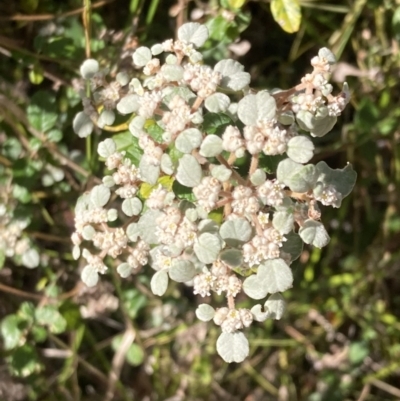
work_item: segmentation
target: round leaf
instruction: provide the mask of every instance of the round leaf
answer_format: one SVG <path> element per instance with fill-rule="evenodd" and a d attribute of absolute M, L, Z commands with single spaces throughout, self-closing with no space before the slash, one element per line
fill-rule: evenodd
<path fill-rule="evenodd" d="M 110 138 L 107 138 L 107 139 L 99 143 L 97 150 L 99 155 L 102 157 L 106 158 L 112 155 L 116 150 L 116 145 L 114 141 Z"/>
<path fill-rule="evenodd" d="M 181 26 L 178 30 L 178 39 L 186 42 L 193 43 L 196 47 L 200 47 L 204 44 L 208 37 L 208 31 L 207 27 L 198 23 L 186 23 Z"/>
<path fill-rule="evenodd" d="M 139 167 L 140 173 L 142 180 L 148 183 L 149 184 L 154 185 L 156 184 L 160 174 L 160 166 L 157 166 L 153 164 L 149 163 L 148 158 L 144 155 L 141 159 L 139 163 Z"/>
<path fill-rule="evenodd" d="M 92 189 L 90 193 L 90 199 L 94 206 L 97 207 L 102 207 L 107 204 L 107 203 L 110 199 L 111 193 L 109 188 L 102 184 L 94 187 Z"/>
<path fill-rule="evenodd" d="M 294 215 L 288 210 L 281 210 L 274 213 L 272 223 L 274 228 L 280 232 L 282 234 L 286 234 L 292 231 L 293 230 L 294 222 Z"/>
<path fill-rule="evenodd" d="M 291 258 L 292 261 L 296 260 L 301 254 L 303 250 L 303 242 L 299 235 L 295 232 L 291 232 L 285 235 L 286 240 L 283 244 L 281 248 L 281 251 L 286 252 L 284 253 L 290 254 Z"/>
<path fill-rule="evenodd" d="M 243 260 L 242 253 L 239 249 L 225 249 L 220 253 L 219 257 L 222 261 L 228 265 L 233 268 L 237 268 L 243 264 Z"/>
<path fill-rule="evenodd" d="M 88 115 L 87 115 L 83 112 L 78 112 L 75 117 L 73 121 L 73 129 L 76 134 L 80 137 L 83 138 L 88 136 L 92 133 L 94 125 Z"/>
<path fill-rule="evenodd" d="M 105 126 L 109 126 L 113 124 L 115 120 L 115 113 L 111 110 L 103 110 L 100 115 L 98 119 L 97 124 L 100 128 L 103 128 Z"/>
<path fill-rule="evenodd" d="M 258 267 L 257 274 L 251 276 L 246 279 L 243 284 L 244 292 L 253 299 L 263 299 L 268 293 L 272 294 L 278 292 L 282 292 L 292 287 L 293 281 L 293 275 L 289 266 L 281 259 L 273 259 L 266 261 Z"/>
<path fill-rule="evenodd" d="M 286 185 L 293 191 L 302 193 L 307 192 L 314 187 L 316 182 L 317 176 L 315 166 L 311 164 L 304 165 L 297 163 L 290 159 L 285 159 L 278 164 L 277 171 L 277 179 L 282 182 Z"/>
<path fill-rule="evenodd" d="M 344 169 L 331 169 L 325 162 L 321 161 L 316 165 L 317 175 L 317 182 L 322 182 L 326 186 L 332 185 L 343 197 L 346 197 L 352 190 L 355 184 L 357 178 L 357 174 L 349 163 Z"/>
<path fill-rule="evenodd" d="M 140 200 L 137 197 L 133 198 L 125 199 L 122 203 L 121 207 L 123 212 L 129 217 L 135 216 L 139 215 L 139 214 L 142 209 L 142 204 Z"/>
<path fill-rule="evenodd" d="M 197 129 L 193 128 L 189 128 L 181 132 L 176 139 L 175 145 L 178 150 L 183 153 L 187 153 L 188 154 L 192 152 L 192 150 L 198 148 L 201 144 L 203 138 L 201 132 Z"/>
<path fill-rule="evenodd" d="M 185 154 L 179 161 L 179 164 L 177 170 L 176 178 L 179 183 L 185 186 L 190 187 L 194 187 L 200 184 L 202 176 L 202 171 L 200 165 L 194 156 Z"/>
<path fill-rule="evenodd" d="M 118 102 L 116 107 L 119 112 L 119 113 L 124 114 L 123 115 L 132 113 L 138 110 L 140 106 L 139 99 L 140 99 L 138 95 L 133 94 L 129 94 L 125 96 Z"/>
<path fill-rule="evenodd" d="M 232 174 L 232 170 L 231 170 L 223 165 L 219 165 L 217 166 L 216 166 L 212 169 L 211 174 L 214 178 L 218 179 L 220 182 L 224 182 L 228 181 Z"/>
<path fill-rule="evenodd" d="M 210 134 L 212 135 L 207 135 L 205 139 L 203 141 L 200 148 L 200 154 L 205 157 L 214 157 L 219 155 L 223 150 L 222 144 L 222 140 L 220 137 Z"/>
<path fill-rule="evenodd" d="M 123 278 L 126 278 L 130 276 L 132 272 L 133 268 L 127 263 L 122 263 L 117 267 L 117 271 L 119 275 Z"/>
<path fill-rule="evenodd" d="M 89 287 L 93 287 L 97 284 L 99 279 L 99 275 L 95 267 L 94 267 L 90 265 L 86 265 L 82 271 L 81 276 L 82 281 Z"/>
<path fill-rule="evenodd" d="M 195 312 L 198 319 L 205 322 L 212 320 L 215 314 L 215 309 L 209 305 L 207 304 L 200 304 L 197 308 Z"/>
<path fill-rule="evenodd" d="M 304 136 L 297 136 L 290 139 L 287 146 L 288 146 L 287 152 L 286 152 L 290 159 L 296 162 L 301 163 L 306 163 L 313 157 L 314 151 L 314 145 L 310 139 Z"/>
<path fill-rule="evenodd" d="M 99 70 L 99 63 L 94 59 L 86 59 L 82 64 L 80 68 L 80 72 L 82 77 L 85 79 L 89 79 L 93 77 Z"/>
<path fill-rule="evenodd" d="M 192 280 L 195 275 L 196 275 L 196 271 L 195 267 L 192 262 L 191 262 L 187 260 L 174 260 L 170 269 L 169 270 L 169 277 L 173 280 L 177 282 L 186 282 Z"/>
<path fill-rule="evenodd" d="M 323 224 L 314 220 L 310 219 L 305 221 L 304 225 L 299 229 L 299 234 L 303 241 L 307 244 L 311 244 L 318 248 L 322 248 L 328 244 L 330 240 L 330 238 Z"/>
<path fill-rule="evenodd" d="M 157 218 L 163 214 L 158 210 L 148 209 L 140 218 L 138 224 L 138 228 L 140 233 L 140 237 L 149 244 L 159 244 L 158 238 L 156 234 L 157 223 L 156 222 Z"/>
<path fill-rule="evenodd" d="M 143 46 L 138 48 L 137 48 L 132 57 L 133 59 L 134 64 L 140 67 L 142 67 L 146 65 L 152 58 L 152 54 L 149 48 Z"/>
<path fill-rule="evenodd" d="M 25 267 L 30 268 L 35 268 L 39 266 L 40 258 L 39 254 L 37 250 L 33 248 L 31 248 L 27 250 L 27 251 L 23 253 L 22 258 L 22 263 Z"/>
<path fill-rule="evenodd" d="M 301 15 L 300 0 L 271 0 L 271 12 L 275 21 L 278 23 L 285 32 L 292 33 L 296 32 L 299 30 L 301 19 Z"/>
<path fill-rule="evenodd" d="M 198 259 L 202 262 L 206 264 L 212 263 L 216 260 L 221 249 L 221 241 L 217 236 L 210 233 L 203 233 L 198 237 L 198 241 L 194 245 L 194 251 Z"/>
<path fill-rule="evenodd" d="M 230 100 L 228 96 L 224 94 L 217 92 L 206 98 L 204 105 L 208 111 L 216 113 L 223 112 L 225 112 L 228 108 L 230 104 Z"/>
<path fill-rule="evenodd" d="M 218 338 L 216 345 L 218 354 L 220 355 L 225 362 L 230 363 L 234 362 L 238 363 L 243 362 L 245 358 L 249 355 L 249 344 L 247 339 L 242 332 L 236 332 L 232 333 L 222 333 Z"/>
<path fill-rule="evenodd" d="M 252 233 L 252 228 L 249 222 L 245 219 L 239 218 L 234 219 L 226 221 L 221 225 L 220 231 L 220 235 L 229 246 L 236 246 L 242 243 L 249 241 L 251 237 Z"/>
<path fill-rule="evenodd" d="M 270 92 L 264 90 L 259 92 L 255 95 L 256 94 L 250 94 L 241 99 L 238 105 L 238 117 L 244 124 L 249 125 L 256 125 L 258 121 L 263 120 L 270 120 L 275 117 L 276 108 L 276 104 L 275 99 L 268 93 Z"/>
<path fill-rule="evenodd" d="M 238 62 L 234 60 L 230 59 L 226 59 L 220 61 L 215 65 L 214 70 L 220 72 L 222 76 L 221 87 L 230 89 L 236 91 L 242 90 L 249 85 L 251 78 L 250 74 L 244 71 L 244 66 Z"/>
<path fill-rule="evenodd" d="M 167 81 L 172 82 L 176 82 L 180 81 L 183 77 L 184 69 L 179 65 L 164 64 L 161 69 L 163 76 Z"/>
<path fill-rule="evenodd" d="M 264 305 L 265 309 L 269 311 L 269 315 L 268 317 L 276 320 L 280 320 L 284 313 L 286 307 L 285 302 L 281 294 L 277 293 L 272 295 L 271 295 L 265 303 Z"/>
<path fill-rule="evenodd" d="M 1 325 L 1 334 L 3 338 L 3 345 L 5 350 L 9 350 L 14 348 L 21 343 L 23 336 L 23 331 L 19 328 L 22 323 L 20 317 L 14 314 L 12 314 L 7 316 L 2 320 Z"/>
<path fill-rule="evenodd" d="M 166 292 L 168 285 L 168 274 L 166 270 L 160 270 L 153 275 L 150 285 L 151 285 L 151 290 L 155 295 L 162 296 Z"/>

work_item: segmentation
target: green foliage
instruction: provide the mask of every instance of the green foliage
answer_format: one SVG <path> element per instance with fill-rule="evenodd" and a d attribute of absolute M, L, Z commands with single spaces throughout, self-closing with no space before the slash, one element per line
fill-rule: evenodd
<path fill-rule="evenodd" d="M 400 287 L 398 282 L 400 217 L 400 154 L 398 149 L 399 101 L 398 77 L 399 7 L 395 1 L 320 2 L 294 1 L 253 2 L 238 0 L 204 1 L 200 11 L 192 1 L 186 9 L 170 8 L 175 2 L 134 0 L 129 2 L 91 3 L 90 27 L 82 22 L 82 2 L 24 0 L 0 4 L 2 60 L 0 79 L 0 241 L 13 239 L 4 228 L 19 220 L 17 252 L 12 253 L 12 243 L 0 248 L 1 399 L 90 400 L 166 399 L 179 396 L 189 400 L 237 398 L 340 401 L 364 398 L 372 401 L 399 398 Z M 82 140 L 73 135 L 73 118 L 81 109 L 79 91 L 89 89 L 78 85 L 79 68 L 85 58 L 94 58 L 113 75 L 122 66 L 131 74 L 131 52 L 138 46 L 149 46 L 173 36 L 177 21 L 188 20 L 197 13 L 210 31 L 210 39 L 204 44 L 206 65 L 230 58 L 240 61 L 251 74 L 253 89 L 291 88 L 309 69 L 309 59 L 319 47 L 327 47 L 341 60 L 335 75 L 339 87 L 345 74 L 352 92 L 351 106 L 326 138 L 317 135 L 325 129 L 317 126 L 314 159 L 304 161 L 308 145 L 294 143 L 288 156 L 296 163 L 320 163 L 322 159 L 337 173 L 349 161 L 359 176 L 353 193 L 343 200 L 340 209 L 322 208 L 324 225 L 331 241 L 324 250 L 304 246 L 299 234 L 290 231 L 282 250 L 291 255 L 294 286 L 284 294 L 287 308 L 279 323 L 266 320 L 247 329 L 250 356 L 246 364 L 226 366 L 216 354 L 215 345 L 219 335 L 209 322 L 207 338 L 204 324 L 193 319 L 193 310 L 201 320 L 213 320 L 215 310 L 204 310 L 203 298 L 188 297 L 186 285 L 173 285 L 167 290 L 164 305 L 149 291 L 151 276 L 141 273 L 122 280 L 109 270 L 98 286 L 89 291 L 81 284 L 79 275 L 84 267 L 72 259 L 70 237 L 74 223 L 72 213 L 77 197 L 102 182 L 103 166 L 94 157 L 99 142 L 110 137 L 136 166 L 144 153 L 131 133 L 130 120 L 106 120 L 105 125 L 121 125 L 124 130 L 117 133 L 95 128 L 95 136 Z M 229 107 L 221 115 L 222 99 L 214 99 L 204 117 L 202 131 L 220 137 L 228 125 L 234 124 Z M 272 311 L 279 317 L 280 305 L 274 294 L 259 304 L 254 312 L 261 320 Z M 257 166 L 270 178 L 285 157 L 261 155 Z M 183 153 L 171 145 L 163 165 L 175 170 Z M 195 200 L 191 189 L 175 181 L 170 183 L 179 199 Z M 150 238 L 154 233 L 154 215 L 136 225 Z M 39 256 L 35 269 L 26 269 L 24 253 L 31 249 Z M 218 342 L 232 356 L 241 337 Z M 235 164 L 239 173 L 248 171 L 249 159 L 238 157 Z M 159 125 L 151 124 L 145 130 L 159 143 Z M 283 212 L 284 218 L 272 221 L 284 231 L 291 213 Z M 125 343 L 119 341 L 133 328 L 136 337 Z M 224 260 L 236 265 L 238 254 L 227 253 Z M 250 308 L 250 303 L 241 299 L 237 307 Z M 240 241 L 240 233 L 235 231 L 230 241 Z M 222 219 L 222 209 L 209 218 Z M 351 172 L 344 181 L 344 187 L 353 180 Z M 234 90 L 226 86 L 225 93 L 231 97 Z M 149 195 L 151 185 L 139 189 Z M 304 124 L 316 124 L 304 115 Z M 113 224 L 117 225 L 123 216 L 116 215 Z M 179 19 L 166 18 L 167 10 Z M 243 278 L 255 272 L 243 271 Z M 246 39 L 251 49 L 246 53 Z"/>

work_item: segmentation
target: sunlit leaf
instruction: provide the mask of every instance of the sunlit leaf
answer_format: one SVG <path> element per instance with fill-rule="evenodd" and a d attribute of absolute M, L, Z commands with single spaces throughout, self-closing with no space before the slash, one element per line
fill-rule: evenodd
<path fill-rule="evenodd" d="M 298 31 L 300 26 L 301 19 L 301 15 L 300 0 L 271 0 L 271 10 L 273 17 L 277 23 L 281 26 L 283 30 L 289 33 L 293 33 Z"/>

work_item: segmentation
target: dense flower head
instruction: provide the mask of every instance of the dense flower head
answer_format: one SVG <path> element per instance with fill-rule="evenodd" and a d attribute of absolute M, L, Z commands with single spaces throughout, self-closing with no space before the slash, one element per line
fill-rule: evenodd
<path fill-rule="evenodd" d="M 222 60 L 213 67 L 204 64 L 198 48 L 207 40 L 208 28 L 196 23 L 188 23 L 178 29 L 178 38 L 148 47 L 140 46 L 133 55 L 133 67 L 143 71 L 144 80 L 119 74 L 117 80 L 108 82 L 105 76 L 96 71 L 81 69 L 83 77 L 90 81 L 91 97 L 83 97 L 84 109 L 74 122 L 75 131 L 85 137 L 88 124 L 96 124 L 111 134 L 116 113 L 126 119 L 125 130 L 114 140 L 112 135 L 98 144 L 98 152 L 106 167 L 104 179 L 78 201 L 75 213 L 75 231 L 72 236 L 74 258 L 84 257 L 87 263 L 82 272 L 82 279 L 91 286 L 118 260 L 117 272 L 124 278 L 138 273 L 148 265 L 155 270 L 150 285 L 153 294 L 160 296 L 166 292 L 170 280 L 192 286 L 194 294 L 211 301 L 214 294 L 225 297 L 227 305 L 216 310 L 207 304 L 201 304 L 195 314 L 204 321 L 214 320 L 224 334 L 219 340 L 229 347 L 234 334 L 255 322 L 282 315 L 268 309 L 283 306 L 280 294 L 292 286 L 293 280 L 290 264 L 301 254 L 303 243 L 321 247 L 328 243 L 329 237 L 320 220 L 322 214 L 317 204 L 338 207 L 350 191 L 356 175 L 349 165 L 344 170 L 332 170 L 324 162 L 306 164 L 313 158 L 314 146 L 310 137 L 326 135 L 349 100 L 347 84 L 341 94 L 333 96 L 329 78 L 334 60 L 332 53 L 324 47 L 312 61 L 313 71 L 306 75 L 294 90 L 270 92 L 265 90 L 254 93 L 249 88 L 250 76 L 236 60 Z M 235 308 L 236 299 L 244 294 L 255 300 L 267 299 L 264 305 L 256 304 L 251 310 Z"/>

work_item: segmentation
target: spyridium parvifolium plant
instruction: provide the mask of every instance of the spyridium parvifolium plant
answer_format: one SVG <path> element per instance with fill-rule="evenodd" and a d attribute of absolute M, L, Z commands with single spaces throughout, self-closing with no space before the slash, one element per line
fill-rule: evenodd
<path fill-rule="evenodd" d="M 290 265 L 301 254 L 304 242 L 321 248 L 329 243 L 329 236 L 320 220 L 319 204 L 338 208 L 354 186 L 356 174 L 350 165 L 340 170 L 333 170 L 324 162 L 310 164 L 315 149 L 310 137 L 321 137 L 329 132 L 349 100 L 348 86 L 336 97 L 328 81 L 335 58 L 325 47 L 311 61 L 313 71 L 302 78 L 301 83 L 290 90 L 260 91 L 256 93 L 249 89 L 250 76 L 239 62 L 229 59 L 220 61 L 212 68 L 204 63 L 198 49 L 208 38 L 207 28 L 197 23 L 187 23 L 178 29 L 178 41 L 169 40 L 151 47 L 140 47 L 133 53 L 133 64 L 143 71 L 131 79 L 126 72 L 118 72 L 115 81 L 108 82 L 96 59 L 85 60 L 80 69 L 89 89 L 83 96 L 84 111 L 78 113 L 73 124 L 75 132 L 83 138 L 90 134 L 95 126 L 114 132 L 125 125 L 128 132 L 115 135 L 99 143 L 98 155 L 105 160 L 106 172 L 101 184 L 95 186 L 78 200 L 75 211 L 76 230 L 72 235 L 74 259 L 81 256 L 88 262 L 82 272 L 82 281 L 93 287 L 113 263 L 121 278 L 136 274 L 149 266 L 155 271 L 151 281 L 151 291 L 160 297 L 166 292 L 169 280 L 192 286 L 193 292 L 211 302 L 211 293 L 226 295 L 226 305 L 216 309 L 207 303 L 200 304 L 195 313 L 201 321 L 213 321 L 223 330 L 217 341 L 217 352 L 227 362 L 241 362 L 249 355 L 249 342 L 241 330 L 253 323 L 282 317 L 285 307 L 281 293 L 293 286 L 293 276 Z M 235 299 L 243 292 L 257 303 L 250 309 L 235 308 Z M 125 117 L 126 124 L 113 126 L 117 114 Z M 278 166 L 271 172 L 271 160 Z"/>

